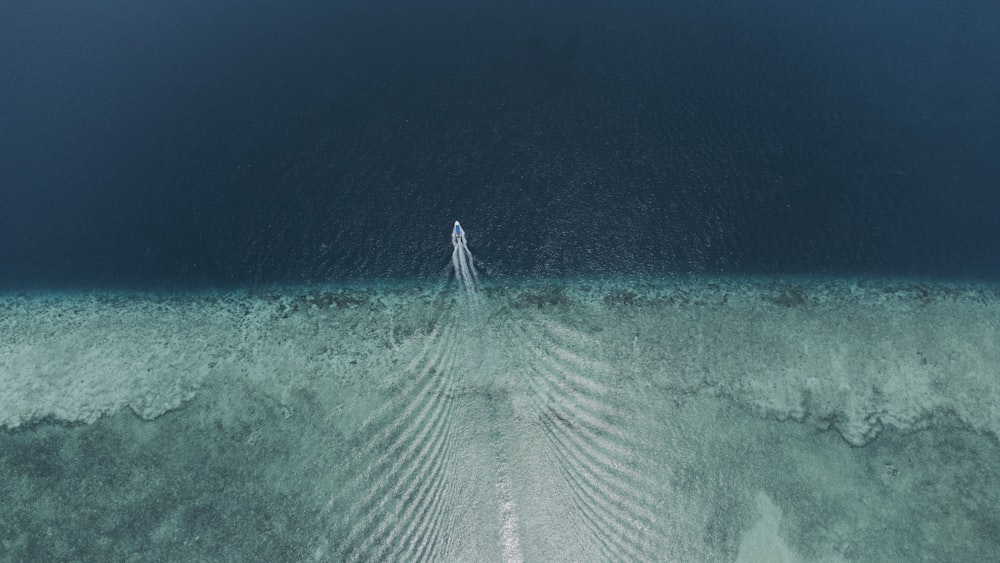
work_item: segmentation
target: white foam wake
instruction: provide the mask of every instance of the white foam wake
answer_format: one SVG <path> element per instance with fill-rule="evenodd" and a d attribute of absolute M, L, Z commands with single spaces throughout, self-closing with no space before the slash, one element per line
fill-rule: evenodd
<path fill-rule="evenodd" d="M 466 240 L 462 237 L 453 240 L 453 246 L 452 263 L 456 278 L 460 286 L 468 292 L 475 292 L 478 284 L 478 275 L 475 268 L 472 254 L 467 245 Z"/>

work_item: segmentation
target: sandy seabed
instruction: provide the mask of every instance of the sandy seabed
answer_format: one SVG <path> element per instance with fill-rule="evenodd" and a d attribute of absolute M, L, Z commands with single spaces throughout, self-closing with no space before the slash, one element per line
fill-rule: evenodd
<path fill-rule="evenodd" d="M 0 297 L 0 471 L 9 476 L 0 486 L 0 559 L 245 560 L 443 559 L 448 560 L 991 560 L 1000 552 L 1000 493 L 994 483 L 1000 455 L 1000 287 L 924 283 L 747 279 L 644 282 L 613 280 L 484 285 L 473 293 L 448 286 L 288 287 L 248 292 L 185 294 L 30 294 Z"/>

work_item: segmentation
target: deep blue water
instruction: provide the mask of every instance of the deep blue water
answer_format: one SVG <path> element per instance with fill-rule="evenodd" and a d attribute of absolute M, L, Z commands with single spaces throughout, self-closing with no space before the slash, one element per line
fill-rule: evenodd
<path fill-rule="evenodd" d="M 317 3 L 113 2 L 97 3 L 7 3 L 0 16 L 0 286 L 241 285 L 260 283 L 438 276 L 449 265 L 451 222 L 461 219 L 483 272 L 492 276 L 660 275 L 729 273 L 1000 278 L 1000 4 L 990 0 L 678 2 L 341 2 Z"/>

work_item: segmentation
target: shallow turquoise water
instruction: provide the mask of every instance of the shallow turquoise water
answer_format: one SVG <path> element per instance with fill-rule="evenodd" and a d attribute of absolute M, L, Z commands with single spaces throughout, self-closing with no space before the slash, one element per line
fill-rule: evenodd
<path fill-rule="evenodd" d="M 4 560 L 341 560 L 345 559 L 532 560 L 988 560 L 998 552 L 999 494 L 992 481 L 1000 456 L 997 415 L 999 295 L 994 287 L 880 282 L 756 280 L 627 281 L 620 280 L 485 286 L 474 292 L 415 286 L 276 288 L 267 292 L 188 295 L 10 295 L 2 301 L 0 460 L 0 548 Z"/>

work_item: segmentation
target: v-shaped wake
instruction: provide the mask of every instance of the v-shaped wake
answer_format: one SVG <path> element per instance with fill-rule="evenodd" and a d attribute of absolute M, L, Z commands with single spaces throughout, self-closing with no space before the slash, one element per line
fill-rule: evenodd
<path fill-rule="evenodd" d="M 478 284 L 478 275 L 474 266 L 472 254 L 468 247 L 465 232 L 458 221 L 455 221 L 454 229 L 452 233 L 452 240 L 454 249 L 452 256 L 452 263 L 456 278 L 462 288 L 468 292 L 475 292 Z"/>

